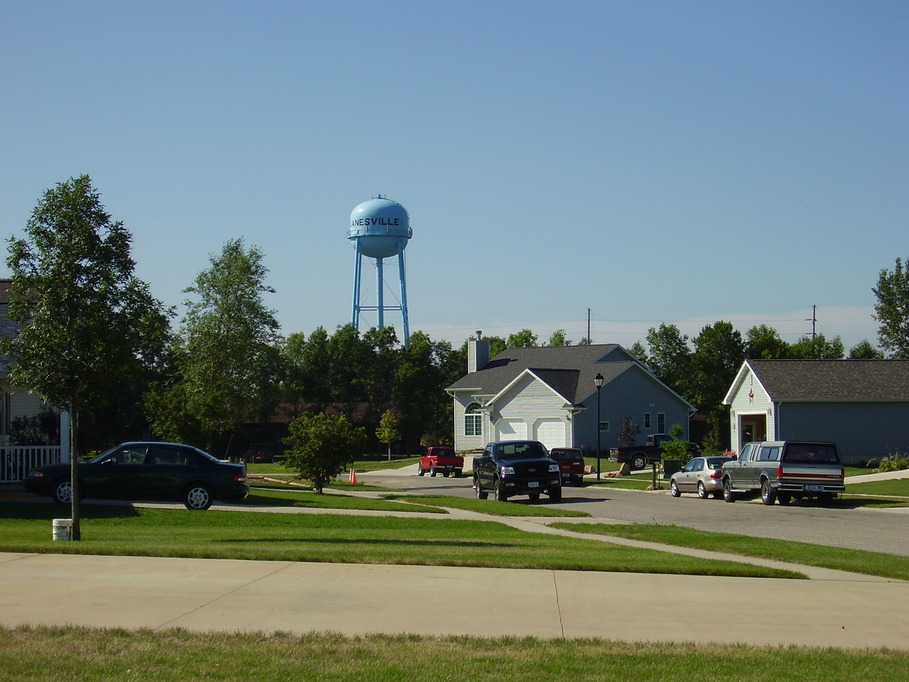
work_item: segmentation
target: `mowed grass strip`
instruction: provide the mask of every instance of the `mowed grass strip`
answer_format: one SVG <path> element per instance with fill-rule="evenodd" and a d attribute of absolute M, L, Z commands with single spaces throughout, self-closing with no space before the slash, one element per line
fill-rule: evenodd
<path fill-rule="evenodd" d="M 51 541 L 51 518 L 61 513 L 54 505 L 0 503 L 0 551 L 69 553 L 231 559 L 492 567 L 766 577 L 805 577 L 798 573 L 776 570 L 730 561 L 709 561 L 663 552 L 630 548 L 597 541 L 524 532 L 494 521 L 355 516 L 326 513 L 308 514 L 222 511 L 194 512 L 178 510 L 83 505 L 82 542 Z"/>
<path fill-rule="evenodd" d="M 812 566 L 909 581 L 909 557 L 884 553 L 872 552 L 798 542 L 706 531 L 672 525 L 648 524 L 576 524 L 568 522 L 555 522 L 552 526 L 581 533 L 590 533 L 738 555 L 745 557 L 756 557 L 800 565 Z"/>
<path fill-rule="evenodd" d="M 396 500 L 409 502 L 411 511 L 419 510 L 419 505 L 437 506 L 444 508 L 465 510 L 492 516 L 529 517 L 590 517 L 589 513 L 562 509 L 553 506 L 545 499 L 536 502 L 525 499 L 512 500 L 507 502 L 500 502 L 493 500 L 480 500 L 475 498 L 457 497 L 441 495 L 401 494 L 389 494 L 382 497 L 388 500 Z"/>
<path fill-rule="evenodd" d="M 904 680 L 909 661 L 906 651 L 793 647 L 670 643 L 629 643 L 591 639 L 562 639 L 393 636 L 381 635 L 350 637 L 333 633 L 297 635 L 285 633 L 197 633 L 180 629 L 162 630 L 97 629 L 78 627 L 0 627 L 0 649 L 3 659 L 0 680 L 208 680 L 281 680 L 304 679 L 362 680 L 485 680 L 534 681 L 552 679 L 577 680 L 676 680 L 709 679 L 763 681 L 798 680 Z"/>

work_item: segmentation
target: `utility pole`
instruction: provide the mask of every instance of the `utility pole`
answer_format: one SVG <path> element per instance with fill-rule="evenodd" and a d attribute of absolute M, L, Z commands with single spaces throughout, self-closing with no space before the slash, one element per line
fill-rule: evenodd
<path fill-rule="evenodd" d="M 591 334 L 590 327 L 591 329 L 591 310 L 589 307 L 587 310 L 587 338 L 589 343 L 593 343 L 590 334 Z"/>
<path fill-rule="evenodd" d="M 812 341 L 816 339 L 816 322 L 817 320 L 816 315 L 816 305 L 812 305 L 812 318 L 806 318 L 806 321 L 812 321 L 812 331 L 811 335 Z"/>

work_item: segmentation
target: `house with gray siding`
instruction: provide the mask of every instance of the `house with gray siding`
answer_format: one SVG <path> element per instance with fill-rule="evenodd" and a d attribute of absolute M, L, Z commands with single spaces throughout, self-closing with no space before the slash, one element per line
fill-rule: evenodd
<path fill-rule="evenodd" d="M 533 439 L 541 441 L 548 447 L 580 447 L 596 454 L 599 426 L 599 446 L 602 453 L 618 445 L 618 430 L 621 422 L 627 415 L 641 427 L 639 442 L 649 433 L 666 432 L 673 423 L 681 424 L 688 439 L 690 415 L 694 413 L 694 407 L 660 381 L 641 363 L 619 345 L 612 344 L 508 349 L 490 359 L 488 341 L 471 339 L 468 343 L 468 373 L 446 389 L 453 399 L 454 419 L 454 447 L 461 452 L 483 447 L 487 442 L 498 440 Z M 593 379 L 599 374 L 604 378 L 599 397 L 599 415 L 597 390 Z"/>
<path fill-rule="evenodd" d="M 909 449 L 909 361 L 898 360 L 745 360 L 723 402 L 729 406 L 732 449 L 741 452 L 742 445 L 752 440 L 819 440 L 836 442 L 846 463 L 859 464 L 897 452 L 906 453 Z"/>

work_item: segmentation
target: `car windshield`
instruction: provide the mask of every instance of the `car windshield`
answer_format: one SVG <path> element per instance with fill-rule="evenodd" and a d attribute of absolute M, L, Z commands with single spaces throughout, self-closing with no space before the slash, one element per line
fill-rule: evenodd
<path fill-rule="evenodd" d="M 541 443 L 532 441 L 527 442 L 518 442 L 500 443 L 495 446 L 493 454 L 494 459 L 541 459 L 550 457 Z"/>

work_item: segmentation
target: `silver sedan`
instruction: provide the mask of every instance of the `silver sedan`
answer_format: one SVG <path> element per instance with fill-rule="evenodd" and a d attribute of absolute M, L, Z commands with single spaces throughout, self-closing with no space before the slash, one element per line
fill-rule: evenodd
<path fill-rule="evenodd" d="M 722 497 L 722 469 L 724 464 L 734 458 L 722 456 L 714 457 L 695 457 L 688 461 L 681 470 L 672 474 L 670 484 L 671 494 L 675 497 L 679 497 L 682 492 L 696 492 L 701 499 L 706 499 L 711 493 L 717 498 Z"/>

